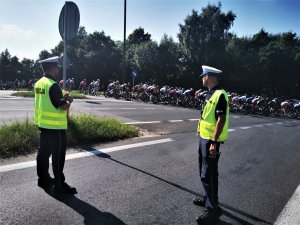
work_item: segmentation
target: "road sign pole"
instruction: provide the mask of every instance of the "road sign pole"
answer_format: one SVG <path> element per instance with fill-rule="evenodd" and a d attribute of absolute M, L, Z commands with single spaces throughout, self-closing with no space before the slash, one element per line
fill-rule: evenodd
<path fill-rule="evenodd" d="M 63 90 L 66 90 L 66 75 L 67 67 L 66 69 L 67 65 L 66 66 L 67 62 L 67 0 L 65 3 L 64 16 L 65 14 L 64 19 L 64 48 L 63 65 Z"/>

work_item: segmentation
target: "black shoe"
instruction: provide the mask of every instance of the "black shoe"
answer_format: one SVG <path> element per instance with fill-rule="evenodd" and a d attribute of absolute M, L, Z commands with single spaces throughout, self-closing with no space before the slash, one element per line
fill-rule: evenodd
<path fill-rule="evenodd" d="M 215 210 L 217 215 L 220 216 L 223 214 L 222 208 L 221 208 L 218 206 Z"/>
<path fill-rule="evenodd" d="M 206 202 L 206 198 L 200 197 L 198 198 L 193 199 L 193 203 L 198 206 L 204 207 Z"/>
<path fill-rule="evenodd" d="M 38 186 L 44 189 L 50 188 L 54 183 L 54 179 L 50 177 L 49 177 L 45 179 L 40 179 L 39 177 L 38 182 Z"/>
<path fill-rule="evenodd" d="M 219 208 L 214 210 L 210 209 L 206 209 L 200 216 L 196 217 L 196 220 L 198 224 L 212 222 L 218 220 L 221 215 L 222 215 L 222 211 L 220 207 L 217 207 Z"/>
<path fill-rule="evenodd" d="M 76 188 L 70 186 L 66 183 L 61 184 L 63 185 L 55 185 L 54 190 L 55 193 L 70 194 L 76 194 L 78 193 L 76 189 Z"/>

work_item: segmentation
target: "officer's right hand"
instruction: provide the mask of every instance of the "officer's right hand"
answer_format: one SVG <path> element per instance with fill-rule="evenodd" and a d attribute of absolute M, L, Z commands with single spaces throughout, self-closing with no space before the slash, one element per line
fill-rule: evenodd
<path fill-rule="evenodd" d="M 212 143 L 210 146 L 209 151 L 211 157 L 215 157 L 216 155 L 216 144 Z"/>
<path fill-rule="evenodd" d="M 73 96 L 72 98 L 69 94 L 69 92 L 66 92 L 65 91 L 64 96 L 67 102 L 68 101 L 70 103 L 74 102 L 73 101 Z"/>

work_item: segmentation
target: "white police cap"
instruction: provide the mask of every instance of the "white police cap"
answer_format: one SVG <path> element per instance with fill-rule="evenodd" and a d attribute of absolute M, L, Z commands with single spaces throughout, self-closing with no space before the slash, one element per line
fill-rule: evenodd
<path fill-rule="evenodd" d="M 52 57 L 42 60 L 41 60 L 37 63 L 43 64 L 41 65 L 50 64 L 54 64 L 60 67 L 62 67 L 63 55 L 62 53 L 60 56 L 56 56 Z"/>
<path fill-rule="evenodd" d="M 202 65 L 202 67 L 203 73 L 199 76 L 203 76 L 206 75 L 218 77 L 221 72 L 222 74 L 222 71 L 218 69 L 208 66 L 204 65 Z"/>

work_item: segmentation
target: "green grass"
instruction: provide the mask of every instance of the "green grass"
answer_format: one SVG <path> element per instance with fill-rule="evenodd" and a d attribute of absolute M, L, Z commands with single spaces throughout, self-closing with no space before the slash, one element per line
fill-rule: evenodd
<path fill-rule="evenodd" d="M 0 158 L 4 158 L 21 155 L 25 155 L 33 151 L 38 146 L 39 140 L 38 127 L 34 126 L 32 122 L 27 120 L 21 122 L 15 121 L 9 124 L 5 124 L 0 127 Z"/>
<path fill-rule="evenodd" d="M 90 115 L 82 114 L 77 116 L 73 116 L 70 118 L 67 132 L 68 146 L 87 145 L 98 143 L 109 142 L 138 136 L 138 130 L 133 126 L 123 124 L 114 119 L 108 118 L 101 119 Z M 31 153 L 36 152 L 39 142 L 39 131 L 38 127 L 34 125 L 32 121 L 26 120 L 24 121 L 16 121 L 0 126 L 0 158 L 5 158 L 28 154 Z"/>
<path fill-rule="evenodd" d="M 130 138 L 138 136 L 138 130 L 133 126 L 120 123 L 118 120 L 110 118 L 103 118 L 101 119 L 90 115 L 83 114 L 71 117 L 68 124 L 69 128 L 67 134 L 68 141 L 70 145 L 84 144 L 88 144 L 92 143 L 113 141 L 121 139 Z"/>
<path fill-rule="evenodd" d="M 71 91 L 70 94 L 74 99 L 86 99 L 86 96 L 78 91 Z"/>
<path fill-rule="evenodd" d="M 32 91 L 19 91 L 11 94 L 12 96 L 23 97 L 34 97 L 34 92 Z"/>
<path fill-rule="evenodd" d="M 12 96 L 23 97 L 34 97 L 34 92 L 32 91 L 19 91 L 11 94 Z M 74 99 L 86 99 L 86 97 L 83 93 L 82 95 L 79 91 L 71 91 L 70 94 Z"/>

